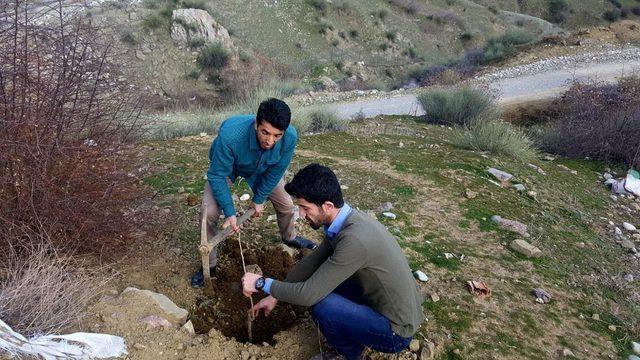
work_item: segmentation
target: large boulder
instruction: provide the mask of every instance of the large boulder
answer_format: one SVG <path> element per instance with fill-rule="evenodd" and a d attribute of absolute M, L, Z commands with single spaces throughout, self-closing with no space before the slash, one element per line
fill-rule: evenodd
<path fill-rule="evenodd" d="M 171 36 L 173 40 L 187 46 L 192 39 L 202 39 L 206 42 L 220 42 L 224 48 L 233 49 L 232 41 L 227 30 L 221 25 L 216 22 L 207 11 L 199 9 L 178 9 L 173 11 L 172 16 L 172 27 Z"/>

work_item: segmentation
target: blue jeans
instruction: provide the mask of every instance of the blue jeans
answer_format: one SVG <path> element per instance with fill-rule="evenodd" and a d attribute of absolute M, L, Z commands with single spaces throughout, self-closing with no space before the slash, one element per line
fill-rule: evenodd
<path fill-rule="evenodd" d="M 377 351 L 388 353 L 396 353 L 407 347 L 411 339 L 402 337 L 394 333 L 388 319 L 365 304 L 360 287 L 346 281 L 326 297 L 312 307 L 311 314 L 328 342 L 340 353 L 350 360 L 358 360 L 364 348 L 368 347 Z"/>

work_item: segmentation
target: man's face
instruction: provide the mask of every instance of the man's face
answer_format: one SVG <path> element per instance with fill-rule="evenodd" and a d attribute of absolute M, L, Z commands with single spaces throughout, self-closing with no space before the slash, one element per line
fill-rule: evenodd
<path fill-rule="evenodd" d="M 326 223 L 326 213 L 322 207 L 307 201 L 302 198 L 298 198 L 297 203 L 299 210 L 300 217 L 304 218 L 313 229 L 316 230 Z"/>
<path fill-rule="evenodd" d="M 278 141 L 283 137 L 284 131 L 277 128 L 273 126 L 267 121 L 263 121 L 259 123 L 256 120 L 256 127 L 257 139 L 260 146 L 263 150 L 268 150 L 272 148 L 276 143 Z"/>

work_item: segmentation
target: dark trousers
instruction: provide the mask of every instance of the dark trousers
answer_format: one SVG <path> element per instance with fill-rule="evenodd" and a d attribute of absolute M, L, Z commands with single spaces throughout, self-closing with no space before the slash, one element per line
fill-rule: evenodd
<path fill-rule="evenodd" d="M 394 333 L 388 319 L 365 304 L 362 294 L 362 290 L 347 280 L 326 297 L 312 307 L 311 314 L 327 341 L 340 353 L 350 360 L 358 360 L 365 347 L 386 353 L 396 353 L 407 347 L 411 339 L 402 337 Z"/>

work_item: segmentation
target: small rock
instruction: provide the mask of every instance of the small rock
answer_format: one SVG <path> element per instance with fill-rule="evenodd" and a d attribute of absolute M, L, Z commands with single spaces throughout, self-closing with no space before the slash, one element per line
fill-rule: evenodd
<path fill-rule="evenodd" d="M 487 171 L 500 181 L 504 183 L 507 182 L 513 178 L 513 175 L 498 169 L 493 168 L 489 168 Z"/>
<path fill-rule="evenodd" d="M 525 241 L 526 240 L 518 239 L 513 241 L 510 245 L 513 250 L 526 256 L 531 257 L 541 257 L 543 254 L 541 250 Z"/>
<path fill-rule="evenodd" d="M 207 137 L 208 134 L 206 132 L 202 132 L 198 135 L 201 137 Z"/>
<path fill-rule="evenodd" d="M 617 329 L 618 328 L 614 325 L 609 325 L 608 328 L 610 331 L 615 332 Z"/>
<path fill-rule="evenodd" d="M 540 174 L 542 175 L 546 175 L 546 172 L 544 170 L 537 166 L 533 164 L 528 164 L 528 166 L 535 170 Z"/>
<path fill-rule="evenodd" d="M 429 279 L 428 277 L 425 273 L 419 270 L 418 270 L 414 272 L 414 276 L 419 280 L 423 282 L 429 281 L 427 280 Z"/>
<path fill-rule="evenodd" d="M 606 172 L 604 174 L 603 172 L 603 176 L 605 180 L 608 180 L 613 179 L 613 175 L 609 174 L 611 173 Z"/>
<path fill-rule="evenodd" d="M 627 239 L 624 239 L 621 244 L 622 247 L 634 253 L 638 252 L 637 251 L 636 247 L 635 249 L 635 244 L 631 241 Z"/>
<path fill-rule="evenodd" d="M 393 210 L 393 204 L 390 202 L 385 202 L 378 207 L 378 211 L 381 212 L 389 212 L 392 208 Z"/>
<path fill-rule="evenodd" d="M 600 317 L 598 313 L 594 313 L 592 316 L 592 319 L 596 321 L 599 321 L 600 319 Z"/>
<path fill-rule="evenodd" d="M 277 217 L 275 214 L 271 214 L 273 215 L 269 215 L 267 218 L 267 221 L 272 222 L 272 221 L 276 221 Z"/>
<path fill-rule="evenodd" d="M 241 353 L 241 359 L 244 360 L 249 360 L 249 359 L 251 356 L 249 352 L 245 350 L 242 350 Z"/>
<path fill-rule="evenodd" d="M 434 302 L 438 302 L 440 299 L 439 295 L 436 293 L 432 293 L 431 292 L 430 297 L 433 303 Z"/>
<path fill-rule="evenodd" d="M 477 197 L 477 192 L 473 191 L 469 189 L 465 189 L 465 197 L 468 199 L 475 199 L 473 198 Z"/>
<path fill-rule="evenodd" d="M 444 253 L 444 255 L 447 260 L 450 259 L 455 258 L 455 255 L 451 253 Z"/>
<path fill-rule="evenodd" d="M 543 160 L 550 161 L 554 161 L 555 159 L 555 157 L 550 155 L 545 155 L 543 158 Z"/>
<path fill-rule="evenodd" d="M 138 343 L 135 343 L 133 346 L 133 348 L 137 350 L 141 350 L 146 349 L 146 346 L 142 344 Z"/>
<path fill-rule="evenodd" d="M 526 190 L 526 187 L 522 184 L 514 184 L 512 187 L 517 190 L 517 191 L 522 192 Z"/>
<path fill-rule="evenodd" d="M 341 190 L 348 190 L 349 188 L 348 186 L 344 185 L 340 185 Z"/>
<path fill-rule="evenodd" d="M 541 304 L 544 304 L 544 300 L 541 298 L 536 298 L 536 299 L 535 301 Z"/>
<path fill-rule="evenodd" d="M 146 57 L 142 51 L 138 50 L 136 50 L 135 53 L 136 58 L 138 58 L 140 60 L 145 60 Z"/>
<path fill-rule="evenodd" d="M 565 357 L 575 357 L 575 355 L 570 349 L 566 348 L 562 350 L 562 356 Z"/>
<path fill-rule="evenodd" d="M 140 320 L 140 324 L 141 323 L 145 325 L 147 330 L 162 330 L 171 328 L 172 324 L 168 320 L 156 315 L 150 315 Z"/>
<path fill-rule="evenodd" d="M 400 147 L 398 148 L 403 148 L 404 147 L 404 143 L 402 142 L 400 142 L 398 146 Z"/>
<path fill-rule="evenodd" d="M 531 236 L 528 234 L 527 225 L 514 220 L 504 219 L 497 215 L 495 215 L 490 218 L 494 223 L 498 224 L 502 229 L 515 232 L 525 237 Z"/>
<path fill-rule="evenodd" d="M 174 247 L 169 250 L 169 251 L 176 256 L 180 256 L 183 252 L 182 248 Z"/>
<path fill-rule="evenodd" d="M 184 187 L 180 187 L 177 189 L 177 193 L 181 193 L 180 194 L 185 192 L 185 188 Z"/>
<path fill-rule="evenodd" d="M 628 359 L 626 360 L 640 360 L 640 357 L 639 357 L 635 355 L 629 355 Z"/>
<path fill-rule="evenodd" d="M 527 195 L 530 197 L 534 199 L 536 199 L 537 193 L 538 192 L 533 191 L 529 191 L 528 190 Z"/>
<path fill-rule="evenodd" d="M 240 201 L 246 201 L 250 199 L 250 195 L 246 193 L 239 197 Z"/>
<path fill-rule="evenodd" d="M 632 342 L 632 350 L 635 354 L 640 355 L 640 343 L 636 342 Z"/>
<path fill-rule="evenodd" d="M 617 227 L 615 227 L 614 231 L 615 235 L 619 236 L 623 235 L 623 233 L 621 229 Z"/>
<path fill-rule="evenodd" d="M 634 276 L 632 274 L 628 274 L 623 277 L 624 280 L 630 283 L 634 281 Z"/>
<path fill-rule="evenodd" d="M 409 345 L 409 347 L 410 351 L 414 352 L 414 353 L 419 351 L 420 349 L 420 341 L 416 339 L 412 339 Z"/>
<path fill-rule="evenodd" d="M 623 226 L 627 231 L 635 231 L 637 230 L 635 226 L 627 222 L 625 222 L 624 221 Z"/>
<path fill-rule="evenodd" d="M 396 214 L 395 214 L 391 212 L 383 212 L 382 215 L 388 218 L 392 219 L 396 219 Z"/>
<path fill-rule="evenodd" d="M 186 333 L 191 335 L 195 335 L 195 330 L 191 320 L 188 320 L 181 328 L 181 330 Z"/>
<path fill-rule="evenodd" d="M 539 288 L 535 288 L 537 289 L 533 289 L 532 294 L 536 297 L 536 301 L 541 300 L 542 302 L 540 303 L 547 303 L 551 302 L 551 295 L 544 290 Z"/>
<path fill-rule="evenodd" d="M 433 359 L 435 355 L 435 345 L 433 342 L 429 341 L 425 341 L 422 345 L 422 347 L 419 358 L 422 360 L 427 359 Z"/>

